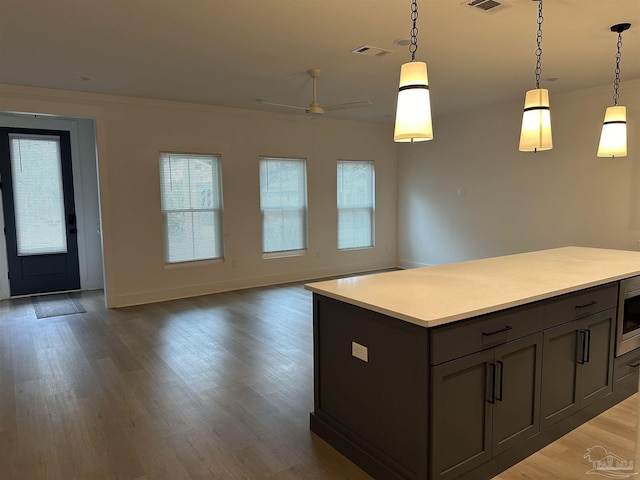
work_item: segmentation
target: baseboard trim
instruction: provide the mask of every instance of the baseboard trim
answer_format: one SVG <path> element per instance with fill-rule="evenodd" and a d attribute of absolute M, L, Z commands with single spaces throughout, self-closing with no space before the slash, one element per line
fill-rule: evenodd
<path fill-rule="evenodd" d="M 383 270 L 396 268 L 395 263 L 387 262 L 375 262 L 373 263 L 347 265 L 343 267 L 319 268 L 317 269 L 262 276 L 240 278 L 202 284 L 165 289 L 121 294 L 116 294 L 106 300 L 108 308 L 115 308 L 160 302 L 225 292 L 298 282 L 309 282 L 324 278 Z"/>

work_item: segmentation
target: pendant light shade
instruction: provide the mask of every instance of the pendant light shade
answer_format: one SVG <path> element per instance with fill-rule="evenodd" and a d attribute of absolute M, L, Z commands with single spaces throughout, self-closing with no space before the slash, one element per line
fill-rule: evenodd
<path fill-rule="evenodd" d="M 536 152 L 552 149 L 552 141 L 550 111 L 549 96 L 548 90 L 540 88 L 542 46 L 542 24 L 544 19 L 542 13 L 542 0 L 538 0 L 538 9 L 536 43 L 537 47 L 535 52 L 536 56 L 535 78 L 536 88 L 526 92 L 521 131 L 519 146 L 519 150 L 525 152 Z"/>
<path fill-rule="evenodd" d="M 620 77 L 620 65 L 622 41 L 622 32 L 630 28 L 630 23 L 624 23 L 611 26 L 611 31 L 618 33 L 615 75 L 614 86 L 614 105 L 607 107 L 604 120 L 597 153 L 597 157 L 625 157 L 627 153 L 626 107 L 618 105 Z"/>
<path fill-rule="evenodd" d="M 411 143 L 433 139 L 429 86 L 426 63 L 416 61 L 415 56 L 417 49 L 417 38 L 418 30 L 416 24 L 418 16 L 417 0 L 411 0 L 411 13 L 412 27 L 410 33 L 410 39 L 409 50 L 411 54 L 411 61 L 402 65 L 400 75 L 394 133 L 394 141 Z"/>
<path fill-rule="evenodd" d="M 426 63 L 414 61 L 402 65 L 401 68 L 394 134 L 394 142 L 415 142 L 431 140 L 433 136 L 430 101 Z"/>
<path fill-rule="evenodd" d="M 597 155 L 599 157 L 623 157 L 627 155 L 627 139 L 626 116 L 626 106 L 611 106 L 606 109 Z"/>
<path fill-rule="evenodd" d="M 534 152 L 548 150 L 552 149 L 552 139 L 548 89 L 534 89 L 526 92 L 520 139 L 519 150 L 526 152 Z"/>

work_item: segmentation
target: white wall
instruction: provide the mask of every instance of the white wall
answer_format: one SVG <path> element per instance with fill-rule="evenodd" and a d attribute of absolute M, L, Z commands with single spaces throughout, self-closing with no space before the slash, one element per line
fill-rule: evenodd
<path fill-rule="evenodd" d="M 93 120 L 84 118 L 71 118 L 29 115 L 29 116 L 0 113 L 0 126 L 28 128 L 65 130 L 70 132 L 73 179 L 78 232 L 78 247 L 81 290 L 99 289 L 103 287 L 102 250 L 99 226 L 98 187 L 94 124 Z M 0 236 L 0 277 L 0 298 L 8 298 L 10 295 L 6 272 L 8 271 L 6 253 L 5 236 Z M 4 219 L 0 209 L 0 231 L 4 226 Z"/>
<path fill-rule="evenodd" d="M 522 104 L 514 103 L 496 106 L 489 109 L 434 119 L 434 141 L 399 147 L 398 260 L 400 266 L 407 267 L 430 265 L 571 245 L 633 250 L 640 250 L 640 88 L 640 80 L 624 81 L 620 90 L 620 104 L 627 106 L 628 130 L 628 157 L 615 159 L 597 158 L 596 153 L 605 107 L 611 104 L 612 88 L 609 86 L 554 96 L 552 84 L 550 90 L 554 149 L 547 152 L 523 153 L 518 151 Z"/>
<path fill-rule="evenodd" d="M 94 118 L 96 127 L 107 305 L 115 307 L 260 285 L 309 279 L 332 275 L 396 266 L 397 153 L 390 126 L 308 118 L 298 115 L 281 115 L 209 106 L 0 85 L 0 111 L 32 112 Z M 158 155 L 160 151 L 222 154 L 225 248 L 225 262 L 202 262 L 166 267 L 163 260 L 163 235 L 160 202 Z M 261 226 L 258 165 L 260 155 L 303 157 L 307 159 L 308 195 L 309 252 L 304 256 L 264 260 L 261 253 Z M 338 159 L 374 160 L 376 168 L 376 248 L 337 252 L 336 163 Z"/>

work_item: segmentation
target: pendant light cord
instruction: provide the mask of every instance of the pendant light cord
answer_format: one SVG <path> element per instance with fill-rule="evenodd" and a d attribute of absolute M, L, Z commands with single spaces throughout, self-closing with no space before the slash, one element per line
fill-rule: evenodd
<path fill-rule="evenodd" d="M 417 39 L 418 31 L 416 23 L 418 16 L 417 4 L 417 0 L 412 0 L 411 7 L 411 13 L 412 27 L 410 33 L 410 40 L 409 51 L 411 54 L 411 61 L 414 62 L 417 49 Z"/>
<path fill-rule="evenodd" d="M 613 98 L 614 102 L 614 106 L 617 106 L 619 97 L 618 91 L 620 83 L 620 66 L 621 54 L 622 40 L 622 36 L 621 32 L 618 32 L 617 52 L 616 57 L 615 79 L 614 82 L 614 93 Z"/>
<path fill-rule="evenodd" d="M 536 89 L 539 89 L 541 72 L 542 39 L 542 24 L 544 20 L 542 10 L 542 0 L 538 0 L 539 5 L 538 8 L 538 13 L 537 24 L 538 26 L 536 39 L 537 47 L 535 52 L 536 56 L 535 81 L 536 79 Z"/>

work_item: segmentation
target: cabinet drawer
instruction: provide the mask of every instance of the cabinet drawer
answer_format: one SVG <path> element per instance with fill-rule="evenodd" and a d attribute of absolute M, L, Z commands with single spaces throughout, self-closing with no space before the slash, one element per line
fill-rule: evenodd
<path fill-rule="evenodd" d="M 616 307 L 618 298 L 618 282 L 596 287 L 557 297 L 547 300 L 545 310 L 544 328 L 548 328 L 612 308 Z"/>
<path fill-rule="evenodd" d="M 431 365 L 435 365 L 483 350 L 542 330 L 543 326 L 544 306 L 542 302 L 532 304 L 478 317 L 431 329 L 430 334 Z"/>
<path fill-rule="evenodd" d="M 640 349 L 636 349 L 622 356 L 615 359 L 614 364 L 614 381 L 618 382 L 627 378 L 632 377 L 638 378 L 638 373 L 640 370 Z"/>

